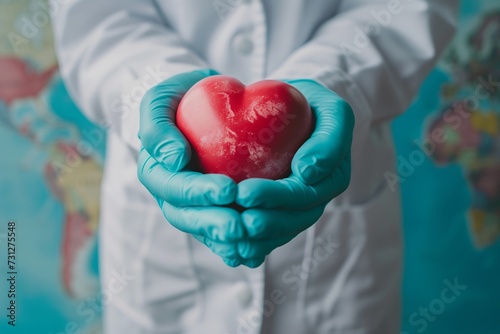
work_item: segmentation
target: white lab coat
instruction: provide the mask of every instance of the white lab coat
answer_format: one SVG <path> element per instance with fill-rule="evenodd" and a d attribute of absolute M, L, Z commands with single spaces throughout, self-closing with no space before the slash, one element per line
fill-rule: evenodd
<path fill-rule="evenodd" d="M 455 29 L 457 0 L 78 0 L 53 0 L 53 20 L 62 74 L 72 95 L 89 118 L 109 128 L 105 174 L 103 183 L 100 249 L 106 334 L 208 333 L 212 334 L 265 333 L 308 333 L 389 334 L 398 332 L 400 312 L 401 243 L 399 191 L 383 177 L 388 172 L 395 172 L 395 158 L 388 120 L 405 110 L 423 80 Z M 356 118 L 351 185 L 347 192 L 329 204 L 323 216 L 314 226 L 268 256 L 265 264 L 257 269 L 229 268 L 203 245 L 166 222 L 155 201 L 136 178 L 136 159 L 140 144 L 137 138 L 140 100 L 146 89 L 174 74 L 209 67 L 248 83 L 267 78 L 314 78 L 343 97 L 353 106 Z"/>

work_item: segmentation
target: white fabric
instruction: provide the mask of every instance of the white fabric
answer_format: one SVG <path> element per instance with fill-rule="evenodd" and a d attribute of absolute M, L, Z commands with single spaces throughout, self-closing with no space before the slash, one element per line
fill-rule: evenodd
<path fill-rule="evenodd" d="M 58 3 L 53 19 L 62 74 L 72 95 L 89 118 L 109 128 L 102 201 L 101 246 L 102 285 L 110 297 L 106 298 L 105 325 L 107 334 L 214 333 L 308 333 L 389 334 L 398 332 L 400 308 L 401 244 L 399 190 L 387 186 L 383 173 L 394 170 L 395 158 L 388 121 L 405 109 L 455 29 L 457 0 L 69 0 L 52 0 Z M 201 68 L 212 68 L 248 83 L 267 78 L 314 78 L 351 102 L 356 114 L 352 182 L 347 192 L 330 203 L 319 222 L 288 244 L 274 251 L 260 269 L 230 268 L 201 244 L 170 226 L 164 219 L 155 202 L 136 177 L 136 158 L 140 143 L 137 139 L 139 104 L 145 90 L 171 75 Z M 116 273 L 123 273 L 121 290 L 116 288 Z"/>

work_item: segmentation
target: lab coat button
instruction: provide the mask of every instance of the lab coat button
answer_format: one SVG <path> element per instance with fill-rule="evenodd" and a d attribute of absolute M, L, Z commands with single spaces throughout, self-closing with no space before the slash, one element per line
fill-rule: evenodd
<path fill-rule="evenodd" d="M 234 41 L 234 45 L 237 51 L 244 55 L 248 55 L 252 52 L 254 48 L 254 44 L 252 40 L 248 37 L 244 35 L 237 35 Z"/>
<path fill-rule="evenodd" d="M 253 297 L 252 289 L 251 288 L 247 283 L 243 282 L 237 282 L 235 288 L 236 295 L 241 306 L 245 307 L 249 305 L 250 305 L 251 302 Z"/>

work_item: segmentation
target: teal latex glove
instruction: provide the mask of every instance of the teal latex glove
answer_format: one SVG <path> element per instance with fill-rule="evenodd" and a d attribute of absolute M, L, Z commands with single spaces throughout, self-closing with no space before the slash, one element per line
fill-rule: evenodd
<path fill-rule="evenodd" d="M 300 233 L 315 223 L 321 216 L 328 202 L 346 190 L 350 181 L 351 168 L 350 153 L 355 119 L 351 107 L 340 97 L 320 84 L 310 79 L 285 81 L 303 93 L 315 114 L 316 124 L 313 134 L 296 153 L 292 162 L 290 177 L 280 180 L 251 179 L 245 180 L 238 184 L 237 203 L 247 209 L 242 214 L 242 220 L 249 238 L 238 243 L 238 252 L 242 258 L 253 261 L 254 266 L 260 265 L 271 251 L 287 243 Z"/>
<path fill-rule="evenodd" d="M 241 241 L 245 234 L 240 213 L 235 210 L 221 206 L 235 203 L 237 186 L 231 178 L 223 175 L 203 174 L 187 170 L 186 167 L 192 157 L 189 143 L 175 125 L 175 115 L 179 102 L 186 92 L 197 82 L 209 76 L 219 74 L 212 70 L 201 70 L 174 76 L 152 88 L 148 91 L 141 102 L 139 135 L 142 145 L 138 161 L 138 178 L 156 199 L 166 218 L 174 227 L 193 236 L 207 246 L 230 266 L 238 266 L 242 261 L 237 250 L 237 241 Z"/>

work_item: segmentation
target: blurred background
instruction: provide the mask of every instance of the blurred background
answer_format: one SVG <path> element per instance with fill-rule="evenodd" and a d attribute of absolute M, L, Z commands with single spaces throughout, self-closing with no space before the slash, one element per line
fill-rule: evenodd
<path fill-rule="evenodd" d="M 424 333 L 433 334 L 500 334 L 500 2 L 496 0 L 462 0 L 459 32 L 438 65 L 427 78 L 413 104 L 405 114 L 394 121 L 393 127 L 398 155 L 398 173 L 385 175 L 389 186 L 402 188 L 406 251 L 403 296 L 402 334 Z M 0 333 L 101 334 L 101 307 L 113 296 L 98 288 L 97 240 L 100 183 L 105 152 L 105 131 L 89 122 L 79 111 L 69 97 L 59 75 L 50 26 L 48 0 L 0 0 Z M 16 223 L 16 300 L 17 312 L 16 327 L 8 326 L 9 289 L 7 247 L 9 220 Z"/>

